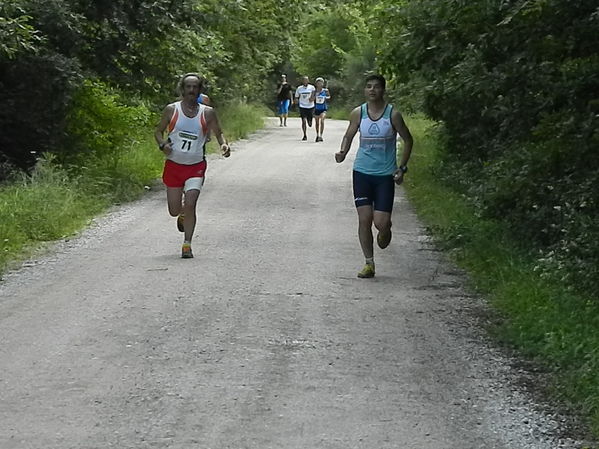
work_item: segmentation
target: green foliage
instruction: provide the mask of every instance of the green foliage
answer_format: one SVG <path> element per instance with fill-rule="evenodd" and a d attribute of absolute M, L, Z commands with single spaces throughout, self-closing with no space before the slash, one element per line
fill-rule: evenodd
<path fill-rule="evenodd" d="M 3 131 L 0 135 L 0 145 L 4 154 L 17 165 L 23 168 L 31 167 L 39 154 L 56 149 L 64 140 L 64 121 L 69 105 L 72 93 L 79 79 L 77 73 L 79 69 L 72 61 L 58 54 L 50 52 L 38 55 L 19 52 L 12 61 L 0 59 L 0 72 L 2 76 L 0 83 L 0 102 L 3 106 L 0 110 L 0 127 Z"/>
<path fill-rule="evenodd" d="M 98 211 L 99 203 L 85 195 L 82 195 L 70 185 L 67 173 L 54 164 L 50 158 L 40 160 L 30 177 L 23 176 L 21 180 L 0 188 L 0 250 L 0 270 L 4 268 L 10 260 L 21 255 L 24 248 L 36 242 L 58 239 L 73 232 L 81 226 L 90 215 Z"/>
<path fill-rule="evenodd" d="M 116 166 L 106 159 L 98 158 L 90 159 L 87 165 L 81 166 L 76 170 L 67 170 L 50 154 L 43 155 L 29 176 L 22 175 L 8 184 L 0 187 L 0 273 L 13 260 L 28 256 L 28 248 L 35 248 L 42 242 L 59 239 L 72 234 L 82 227 L 88 220 L 111 204 L 131 200 L 140 196 L 145 191 L 144 187 L 157 178 L 161 170 L 163 155 L 157 150 L 152 137 L 152 130 L 145 126 L 143 133 L 148 137 L 144 140 L 124 149 Z"/>
<path fill-rule="evenodd" d="M 352 8 L 344 5 L 339 5 L 333 8 L 319 7 L 314 7 L 301 26 L 292 56 L 292 60 L 296 68 L 300 73 L 308 75 L 313 79 L 318 75 L 328 79 L 340 75 L 344 64 L 344 56 L 358 45 L 357 37 L 352 29 L 353 25 Z"/>
<path fill-rule="evenodd" d="M 234 2 L 184 0 L 174 4 L 171 0 L 141 1 L 73 0 L 57 1 L 13 0 L 9 6 L 5 2 L 0 5 L 0 100 L 5 107 L 0 114 L 0 145 L 5 151 L 0 164 L 12 163 L 26 169 L 34 165 L 36 156 L 44 152 L 87 152 L 102 153 L 102 149 L 91 149 L 94 144 L 105 146 L 110 137 L 88 133 L 76 135 L 80 139 L 85 136 L 85 145 L 73 145 L 72 126 L 73 111 L 86 107 L 96 108 L 98 104 L 82 98 L 82 80 L 89 79 L 100 85 L 100 89 L 128 92 L 126 104 L 135 107 L 141 98 L 153 110 L 161 109 L 177 95 L 175 87 L 180 76 L 188 71 L 198 71 L 209 80 L 211 97 L 221 104 L 232 100 L 264 98 L 265 92 L 259 86 L 273 68 L 287 61 L 290 48 L 290 33 L 295 30 L 301 17 L 291 13 L 289 4 L 276 0 L 241 0 Z M 306 2 L 302 0 L 293 7 L 305 8 Z M 85 117 L 86 123 L 92 125 L 92 117 Z"/>
<path fill-rule="evenodd" d="M 302 22 L 295 37 L 291 60 L 295 70 L 310 77 L 312 81 L 318 76 L 324 77 L 332 95 L 331 106 L 339 110 L 342 115 L 364 101 L 363 88 L 363 80 L 366 73 L 372 72 L 375 66 L 375 48 L 370 35 L 366 16 L 363 11 L 371 8 L 355 2 L 345 3 L 332 1 L 313 6 Z"/>
<path fill-rule="evenodd" d="M 29 23 L 31 17 L 24 14 L 23 10 L 14 5 L 2 3 L 0 6 L 0 57 L 4 57 L 10 59 L 14 59 L 15 55 L 20 52 L 35 52 L 37 49 L 36 44 L 40 43 L 41 39 Z"/>
<path fill-rule="evenodd" d="M 599 304 L 595 294 L 580 295 L 572 292 L 565 283 L 545 276 L 538 268 L 538 262 L 521 248 L 520 236 L 514 233 L 511 225 L 498 220 L 481 217 L 476 208 L 467 197 L 453 190 L 439 180 L 444 167 L 442 129 L 421 117 L 406 117 L 417 145 L 410 163 L 410 171 L 406 181 L 408 196 L 436 239 L 436 243 L 447 251 L 455 261 L 468 271 L 473 287 L 490 298 L 499 314 L 493 321 L 492 331 L 497 338 L 535 360 L 551 374 L 553 380 L 547 390 L 588 419 L 595 432 L 599 433 L 599 358 Z"/>
<path fill-rule="evenodd" d="M 75 93 L 67 119 L 66 130 L 69 136 L 69 145 L 64 149 L 65 153 L 74 147 L 78 151 L 73 155 L 78 162 L 84 163 L 90 158 L 109 159 L 116 163 L 123 152 L 137 142 L 140 131 L 145 129 L 151 114 L 145 106 L 139 105 L 135 107 L 125 105 L 116 91 L 112 91 L 105 85 L 97 81 L 85 80 Z M 73 163 L 72 156 L 69 162 Z"/>
<path fill-rule="evenodd" d="M 226 137 L 231 140 L 235 140 L 247 138 L 249 134 L 264 126 L 264 117 L 271 114 L 266 108 L 242 102 L 233 102 L 218 110 L 219 118 Z"/>
<path fill-rule="evenodd" d="M 153 130 L 142 107 L 130 108 L 124 107 L 116 93 L 106 93 L 100 84 L 87 82 L 80 92 L 76 104 L 83 105 L 90 115 L 76 115 L 85 126 L 76 128 L 83 140 L 93 143 L 95 149 L 105 149 L 96 153 L 92 151 L 84 157 L 75 154 L 69 157 L 80 158 L 76 165 L 69 164 L 50 154 L 43 155 L 29 176 L 21 175 L 0 188 L 0 274 L 13 260 L 28 256 L 28 248 L 34 248 L 41 242 L 63 238 L 77 231 L 92 217 L 111 204 L 129 201 L 139 197 L 159 176 L 163 167 L 164 156 L 156 147 L 153 137 Z M 246 137 L 250 133 L 263 126 L 263 118 L 268 112 L 262 107 L 243 103 L 239 103 L 219 109 L 220 120 L 228 139 L 233 140 Z M 127 128 L 127 120 L 141 127 L 131 130 L 136 139 L 122 135 Z M 114 134 L 94 133 L 87 135 L 87 131 L 96 129 L 106 131 L 106 126 L 113 130 Z M 217 151 L 214 138 L 210 145 Z M 115 117 L 123 119 L 120 123 L 113 121 Z"/>
<path fill-rule="evenodd" d="M 599 53 L 599 19 L 596 2 L 556 0 L 499 2 L 488 0 L 476 2 L 419 0 L 400 3 L 382 2 L 372 14 L 386 25 L 379 28 L 402 39 L 380 41 L 378 62 L 396 83 L 399 92 L 410 95 L 409 103 L 420 107 L 432 118 L 442 123 L 446 150 L 440 176 L 468 199 L 480 216 L 505 220 L 525 247 L 539 258 L 538 267 L 546 276 L 560 280 L 575 289 L 590 292 L 599 289 L 599 219 L 599 191 L 594 187 L 599 180 Z"/>

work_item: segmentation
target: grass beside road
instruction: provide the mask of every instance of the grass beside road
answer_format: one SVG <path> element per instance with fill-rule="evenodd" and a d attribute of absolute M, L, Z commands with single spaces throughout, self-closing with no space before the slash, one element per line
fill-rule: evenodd
<path fill-rule="evenodd" d="M 65 168 L 58 164 L 51 155 L 47 155 L 38 164 L 30 176 L 18 175 L 10 182 L 0 186 L 0 274 L 12 265 L 16 264 L 29 256 L 45 242 L 61 239 L 73 234 L 86 225 L 92 218 L 112 205 L 138 199 L 146 191 L 144 187 L 160 176 L 164 158 L 153 140 L 153 128 L 148 128 L 144 134 L 144 139 L 108 158 L 95 160 L 84 166 Z M 263 118 L 266 113 L 262 107 L 239 103 L 219 109 L 218 113 L 227 139 L 231 141 L 244 137 L 263 126 Z M 208 151 L 218 151 L 214 138 Z"/>
<path fill-rule="evenodd" d="M 548 373 L 552 381 L 546 392 L 561 401 L 583 418 L 595 436 L 599 436 L 599 302 L 596 297 L 584 297 L 575 294 L 555 280 L 541 278 L 535 270 L 535 259 L 522 249 L 525 245 L 505 225 L 478 217 L 462 196 L 450 190 L 438 181 L 440 143 L 435 137 L 434 124 L 421 117 L 408 117 L 406 120 L 415 138 L 416 145 L 410 162 L 410 172 L 406 179 L 406 187 L 409 198 L 441 247 L 447 251 L 457 263 L 469 273 L 473 288 L 486 297 L 497 311 L 497 322 L 490 331 L 499 341 L 514 348 Z"/>

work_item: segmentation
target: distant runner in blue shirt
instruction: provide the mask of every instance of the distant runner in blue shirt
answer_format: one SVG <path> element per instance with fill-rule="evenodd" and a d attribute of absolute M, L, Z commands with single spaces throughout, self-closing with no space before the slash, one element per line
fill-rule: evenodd
<path fill-rule="evenodd" d="M 316 86 L 315 95 L 315 107 L 314 111 L 315 125 L 317 136 L 315 142 L 320 142 L 324 141 L 322 137 L 324 128 L 324 123 L 328 106 L 327 102 L 331 97 L 328 89 L 324 87 L 324 80 L 321 76 L 315 79 Z"/>

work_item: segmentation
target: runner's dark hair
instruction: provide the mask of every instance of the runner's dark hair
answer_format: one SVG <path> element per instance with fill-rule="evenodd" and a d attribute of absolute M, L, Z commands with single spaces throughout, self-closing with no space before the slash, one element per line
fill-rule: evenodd
<path fill-rule="evenodd" d="M 365 84 L 366 84 L 370 81 L 377 80 L 379 81 L 384 91 L 386 87 L 386 82 L 385 78 L 382 75 L 378 74 L 370 74 L 372 75 L 368 75 L 365 79 Z"/>
<path fill-rule="evenodd" d="M 199 80 L 200 84 L 200 91 L 201 93 L 203 89 L 205 84 L 205 79 L 199 74 L 194 72 L 190 72 L 185 74 L 180 78 L 177 87 L 179 94 L 183 95 L 183 87 L 185 79 L 189 77 L 195 77 Z"/>

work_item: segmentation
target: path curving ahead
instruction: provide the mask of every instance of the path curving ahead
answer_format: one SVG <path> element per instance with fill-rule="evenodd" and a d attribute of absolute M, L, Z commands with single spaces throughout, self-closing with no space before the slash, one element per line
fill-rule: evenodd
<path fill-rule="evenodd" d="M 235 144 L 231 158 L 210 160 L 206 185 L 199 201 L 199 218 L 192 261 L 179 259 L 181 236 L 166 211 L 165 193 L 161 189 L 98 220 L 78 238 L 58 244 L 54 252 L 7 276 L 0 286 L 0 448 L 88 449 L 95 448 L 307 449 L 390 448 L 423 449 L 548 449 L 580 447 L 572 440 L 558 440 L 560 418 L 532 404 L 529 394 L 512 385 L 513 373 L 500 353 L 488 345 L 474 325 L 478 301 L 464 293 L 462 276 L 436 252 L 399 188 L 394 211 L 394 239 L 388 249 L 376 252 L 377 278 L 368 281 L 355 278 L 363 262 L 357 239 L 357 221 L 351 198 L 351 157 L 341 166 L 333 161 L 347 122 L 328 120 L 324 143 L 315 143 L 312 128 L 307 142 L 300 142 L 299 119 L 290 119 L 288 128 L 279 128 L 277 120 L 249 140 Z"/>

